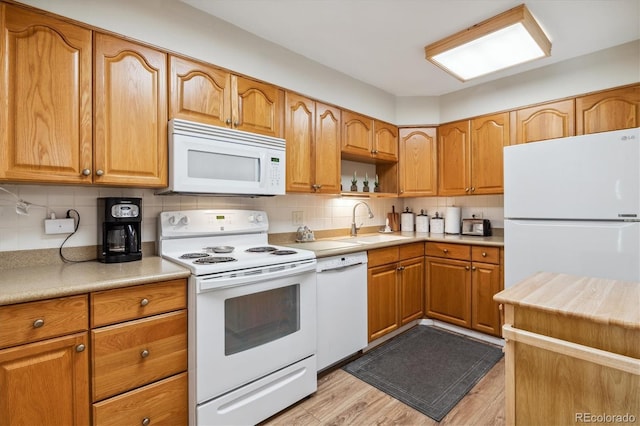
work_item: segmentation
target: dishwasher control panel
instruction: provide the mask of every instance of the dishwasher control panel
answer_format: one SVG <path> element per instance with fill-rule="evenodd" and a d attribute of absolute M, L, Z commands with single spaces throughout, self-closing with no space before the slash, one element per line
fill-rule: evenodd
<path fill-rule="evenodd" d="M 366 252 L 358 252 L 356 253 L 352 253 L 324 258 L 317 259 L 317 271 L 320 272 L 327 270 L 338 269 L 361 264 L 365 264 L 366 266 L 368 260 Z"/>

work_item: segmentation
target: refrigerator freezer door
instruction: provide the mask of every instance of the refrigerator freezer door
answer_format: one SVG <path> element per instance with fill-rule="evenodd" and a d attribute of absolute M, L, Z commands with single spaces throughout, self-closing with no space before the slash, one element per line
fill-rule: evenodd
<path fill-rule="evenodd" d="M 585 276 L 640 282 L 640 222 L 565 221 L 505 220 L 505 288 L 509 287 L 539 271 L 563 273 Z"/>
<path fill-rule="evenodd" d="M 506 147 L 504 151 L 504 213 L 506 218 L 585 219 L 596 219 L 615 220 L 640 218 L 640 127 L 626 130 L 579 136 Z"/>

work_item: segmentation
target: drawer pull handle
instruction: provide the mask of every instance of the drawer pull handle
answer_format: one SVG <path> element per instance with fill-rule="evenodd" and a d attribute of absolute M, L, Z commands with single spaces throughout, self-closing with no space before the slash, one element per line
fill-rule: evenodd
<path fill-rule="evenodd" d="M 145 349 L 141 353 L 141 357 L 143 358 L 147 358 L 149 355 L 149 351 Z"/>
<path fill-rule="evenodd" d="M 39 328 L 43 326 L 44 324 L 44 320 L 42 319 L 38 319 L 33 322 L 33 327 L 35 328 Z"/>
<path fill-rule="evenodd" d="M 146 417 L 142 420 L 142 423 L 141 421 L 142 426 L 148 426 L 151 422 L 150 418 Z"/>
<path fill-rule="evenodd" d="M 482 256 L 485 257 L 487 256 L 487 253 L 486 252 L 482 252 Z"/>
<path fill-rule="evenodd" d="M 78 352 L 79 353 L 84 351 L 85 350 L 85 346 L 84 344 L 80 344 L 76 346 L 76 352 Z"/>
<path fill-rule="evenodd" d="M 147 298 L 143 298 L 140 302 L 140 306 L 145 307 L 143 306 L 147 306 L 149 304 L 149 300 Z"/>
<path fill-rule="evenodd" d="M 443 251 L 445 254 L 448 253 L 448 249 L 444 248 L 446 249 L 443 249 Z"/>

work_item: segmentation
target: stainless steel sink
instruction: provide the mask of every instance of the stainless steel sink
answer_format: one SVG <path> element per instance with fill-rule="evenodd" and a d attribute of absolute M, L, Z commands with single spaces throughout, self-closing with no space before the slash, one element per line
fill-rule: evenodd
<path fill-rule="evenodd" d="M 358 244 L 372 244 L 388 242 L 411 238 L 407 236 L 395 235 L 376 234 L 374 235 L 367 235 L 351 237 L 344 239 L 337 240 L 343 242 L 348 242 Z"/>

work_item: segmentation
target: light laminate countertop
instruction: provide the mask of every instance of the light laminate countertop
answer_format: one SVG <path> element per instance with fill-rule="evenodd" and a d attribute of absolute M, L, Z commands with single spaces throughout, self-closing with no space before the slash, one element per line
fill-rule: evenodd
<path fill-rule="evenodd" d="M 120 263 L 107 264 L 96 261 L 7 269 L 0 271 L 0 305 L 4 305 L 85 293 L 140 284 L 189 277 L 190 271 L 176 264 L 156 256 L 146 257 L 139 261 Z"/>
<path fill-rule="evenodd" d="M 493 299 L 499 303 L 532 308 L 543 311 L 586 319 L 600 323 L 617 325 L 627 328 L 640 329 L 640 282 L 634 282 L 614 280 L 545 272 L 540 272 L 496 294 Z"/>

